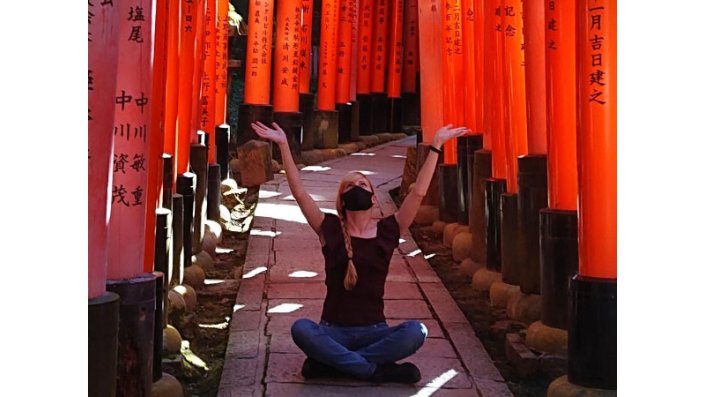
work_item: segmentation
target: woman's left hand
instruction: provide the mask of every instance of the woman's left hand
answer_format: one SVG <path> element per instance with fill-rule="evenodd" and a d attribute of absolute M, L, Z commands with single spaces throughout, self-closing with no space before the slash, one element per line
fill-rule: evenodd
<path fill-rule="evenodd" d="M 464 126 L 456 127 L 454 128 L 452 124 L 449 124 L 438 129 L 434 137 L 433 142 L 433 146 L 440 149 L 446 141 L 451 139 L 456 138 L 470 132 L 470 130 Z"/>

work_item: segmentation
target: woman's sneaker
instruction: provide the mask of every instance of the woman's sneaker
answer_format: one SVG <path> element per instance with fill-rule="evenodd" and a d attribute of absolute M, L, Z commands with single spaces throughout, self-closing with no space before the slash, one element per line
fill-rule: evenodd
<path fill-rule="evenodd" d="M 421 378 L 420 370 L 413 363 L 407 362 L 400 364 L 392 363 L 382 364 L 378 364 L 376 369 L 372 376 L 371 380 L 379 382 L 417 383 Z"/>
<path fill-rule="evenodd" d="M 301 373 L 303 377 L 308 379 L 326 377 L 339 377 L 343 376 L 343 373 L 336 369 L 332 367 L 315 360 L 307 357 L 303 364 Z"/>

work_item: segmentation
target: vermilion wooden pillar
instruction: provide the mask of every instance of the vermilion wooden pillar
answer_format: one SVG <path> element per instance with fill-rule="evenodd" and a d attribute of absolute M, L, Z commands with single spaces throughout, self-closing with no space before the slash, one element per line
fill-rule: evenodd
<path fill-rule="evenodd" d="M 463 50 L 463 82 L 464 110 L 463 114 L 465 123 L 473 136 L 464 137 L 458 140 L 457 148 L 458 168 L 458 207 L 457 222 L 464 225 L 469 225 L 470 209 L 472 205 L 472 195 L 474 160 L 474 150 L 481 148 L 482 138 L 477 126 L 476 118 L 477 114 L 476 109 L 477 97 L 476 99 L 477 81 L 482 79 L 476 78 L 475 59 L 475 8 L 473 0 L 462 0 L 461 7 Z"/>
<path fill-rule="evenodd" d="M 302 114 L 303 120 L 303 126 L 301 148 L 303 150 L 308 150 L 313 149 L 314 145 L 313 117 L 314 105 L 314 94 L 310 93 L 311 61 L 312 63 L 311 48 L 312 20 L 313 10 L 313 0 L 302 0 L 300 31 L 299 78 L 299 91 L 300 95 L 299 106 L 299 110 Z"/>
<path fill-rule="evenodd" d="M 205 0 L 193 0 L 197 10 L 195 20 L 194 66 L 191 106 L 192 110 L 191 117 L 191 128 L 192 134 L 191 139 L 191 143 L 199 142 L 199 131 L 212 136 L 212 132 L 208 132 L 201 129 L 200 108 L 200 101 L 205 59 L 204 46 L 205 20 L 206 4 Z M 207 142 L 203 143 L 208 146 Z"/>
<path fill-rule="evenodd" d="M 508 192 L 517 193 L 517 157 L 528 153 L 526 110 L 526 101 L 523 42 L 523 24 L 521 16 L 522 0 L 504 0 L 504 5 L 502 13 L 502 24 L 504 44 L 504 84 L 507 111 L 506 126 L 504 130 L 506 146 L 506 172 Z"/>
<path fill-rule="evenodd" d="M 473 242 L 470 253 L 473 260 L 481 263 L 485 263 L 485 237 L 486 219 L 484 211 L 484 179 L 491 176 L 491 141 L 489 131 L 489 99 L 486 94 L 485 87 L 487 78 L 485 65 L 488 55 L 486 51 L 486 28 L 488 16 L 486 10 L 489 5 L 489 0 L 473 0 L 474 38 L 473 44 L 475 71 L 475 106 L 476 112 L 475 119 L 477 131 L 482 133 L 482 147 L 473 155 L 472 174 L 472 183 L 468 186 L 472 193 L 472 198 L 469 209 L 470 216 L 469 223 L 473 238 Z"/>
<path fill-rule="evenodd" d="M 229 0 L 216 0 L 216 8 L 217 12 L 216 21 L 216 44 L 215 54 L 216 58 L 215 83 L 215 125 L 227 124 L 228 122 L 226 115 L 228 90 L 228 44 L 229 20 L 228 14 L 229 10 Z M 267 51 L 260 53 L 261 59 L 268 60 L 271 58 L 271 54 L 267 47 L 272 35 L 272 5 L 267 6 L 267 2 L 264 2 L 260 22 L 259 38 Z M 271 65 L 270 61 L 259 66 Z M 248 38 L 248 49 L 249 47 L 249 36 Z"/>
<path fill-rule="evenodd" d="M 274 84 L 274 97 L 273 102 L 274 120 L 286 133 L 288 142 L 295 160 L 299 159 L 301 151 L 301 140 L 303 121 L 302 114 L 299 110 L 299 71 L 300 21 L 302 4 L 301 0 L 279 2 L 277 8 L 277 23 L 275 56 L 273 80 Z M 278 149 L 278 145 L 273 145 L 273 157 L 281 161 L 281 154 Z"/>
<path fill-rule="evenodd" d="M 441 2 L 443 23 L 442 67 L 443 81 L 443 123 L 458 126 L 465 124 L 464 90 L 462 77 L 463 69 L 463 52 L 462 9 L 460 0 L 444 0 Z M 458 217 L 458 191 L 457 140 L 453 139 L 444 144 L 444 164 L 439 165 L 439 183 L 440 197 L 439 216 L 441 221 L 448 222 L 456 222 Z"/>
<path fill-rule="evenodd" d="M 217 37 L 216 22 L 217 13 L 216 4 L 216 0 L 206 0 L 206 6 L 203 35 L 204 39 L 203 50 L 204 64 L 202 76 L 200 97 L 199 104 L 199 128 L 209 134 L 208 136 L 209 144 L 208 160 L 211 164 L 217 162 L 216 158 L 215 107 L 215 97 L 216 55 L 216 35 Z"/>
<path fill-rule="evenodd" d="M 432 0 L 418 3 L 419 45 L 420 91 L 421 126 L 423 142 L 430 145 L 437 130 L 443 126 L 443 75 L 438 72 L 442 70 L 443 44 L 443 32 L 442 28 L 443 14 L 440 0 Z M 423 201 L 427 205 L 436 205 L 440 202 L 437 187 L 437 174 L 435 174 L 428 192 Z M 421 160 L 425 159 L 428 150 L 419 145 L 417 164 L 422 164 Z"/>
<path fill-rule="evenodd" d="M 486 179 L 485 188 L 485 232 L 483 236 L 485 241 L 487 270 L 501 273 L 501 233 L 499 211 L 499 201 L 501 196 L 506 190 L 507 172 L 507 149 L 508 145 L 506 131 L 508 114 L 505 87 L 506 83 L 504 65 L 505 61 L 504 50 L 505 37 L 502 19 L 504 8 L 501 0 L 492 0 L 485 10 L 485 26 L 486 58 L 485 67 L 486 71 L 485 90 L 488 102 L 486 115 L 490 118 L 489 129 L 491 140 L 491 146 L 492 178 Z"/>
<path fill-rule="evenodd" d="M 152 8 L 150 3 L 144 4 L 137 0 L 121 2 L 115 6 L 119 16 L 118 40 L 117 79 L 114 97 L 114 144 L 111 218 L 109 228 L 107 289 L 121 296 L 116 396 L 144 396 L 150 393 L 152 381 L 154 322 L 155 277 L 150 273 L 144 273 L 144 252 L 148 154 L 146 142 L 153 104 L 151 62 L 152 34 Z"/>
<path fill-rule="evenodd" d="M 438 71 L 442 70 L 443 44 L 442 22 L 444 18 L 440 0 L 433 0 L 418 4 L 419 18 L 419 56 L 421 96 L 420 102 L 421 108 L 421 124 L 424 143 L 431 143 L 436 131 L 443 125 L 443 76 Z"/>
<path fill-rule="evenodd" d="M 192 101 L 196 30 L 196 22 L 198 8 L 196 3 L 191 0 L 181 0 L 181 20 L 179 46 L 179 78 L 178 101 L 177 135 L 176 142 L 176 164 L 177 174 L 181 174 L 188 171 L 189 149 L 192 141 L 195 135 L 195 131 L 192 132 L 191 120 L 192 114 Z"/>
<path fill-rule="evenodd" d="M 176 179 L 176 162 L 177 150 L 176 152 L 178 103 L 179 93 L 179 50 L 181 18 L 180 13 L 181 1 L 167 1 L 166 5 L 168 22 L 167 23 L 167 31 L 166 80 L 164 106 L 164 153 L 172 155 L 172 179 L 169 186 L 165 186 L 165 189 L 172 189 Z"/>
<path fill-rule="evenodd" d="M 317 109 L 314 113 L 314 138 L 316 148 L 336 148 L 338 143 L 339 113 L 335 110 L 337 65 L 337 54 L 336 47 L 338 43 L 338 26 L 339 0 L 323 0 L 321 13 L 320 44 L 320 57 L 319 64 Z"/>
<path fill-rule="evenodd" d="M 245 76 L 244 99 L 239 109 L 238 115 L 239 119 L 236 137 L 236 147 L 240 146 L 252 139 L 260 139 L 251 127 L 252 122 L 259 121 L 267 125 L 271 125 L 273 118 L 272 107 L 270 103 L 270 84 L 272 55 L 271 50 L 274 9 L 274 3 L 256 0 L 251 0 L 249 6 L 247 45 L 247 55 L 245 65 Z"/>
<path fill-rule="evenodd" d="M 579 0 L 576 5 L 577 127 L 578 189 L 578 246 L 579 258 L 578 275 L 571 280 L 572 301 L 568 339 L 568 382 L 584 387 L 616 390 L 617 386 L 617 122 L 617 1 Z"/>
<path fill-rule="evenodd" d="M 387 119 L 388 97 L 385 91 L 385 79 L 387 67 L 387 55 L 389 44 L 389 32 L 388 27 L 390 18 L 391 0 L 375 0 L 374 5 L 374 11 L 372 20 L 373 24 L 373 37 L 371 53 L 372 58 L 371 79 L 370 85 L 371 97 L 371 108 L 372 130 L 375 133 L 385 132 L 387 129 L 386 121 Z"/>
<path fill-rule="evenodd" d="M 359 104 L 359 129 L 360 135 L 368 135 L 372 133 L 372 121 L 370 87 L 372 68 L 373 24 L 373 14 L 374 0 L 359 0 L 359 9 L 360 13 L 358 29 L 357 75 L 357 93 L 356 97 Z"/>
<path fill-rule="evenodd" d="M 339 128 L 338 141 L 342 143 L 350 141 L 352 106 L 350 102 L 350 90 L 352 50 L 352 36 L 354 17 L 352 10 L 354 7 L 355 0 L 339 0 L 337 47 L 337 57 L 335 101 L 335 108 L 338 112 L 339 118 Z"/>
<path fill-rule="evenodd" d="M 577 214 L 577 164 L 576 153 L 577 149 L 576 136 L 576 49 L 575 26 L 575 2 L 544 0 L 546 71 L 546 111 L 548 174 L 548 208 L 540 210 L 541 246 L 541 267 L 542 323 L 550 327 L 567 330 L 569 325 L 569 282 L 577 271 L 578 263 Z"/>
<path fill-rule="evenodd" d="M 360 4 L 360 0 L 353 0 L 348 4 L 352 20 L 351 51 L 350 70 L 349 93 L 349 100 L 351 104 L 350 127 L 350 141 L 359 141 L 359 131 L 360 109 L 357 100 L 358 55 L 359 49 L 359 34 Z"/>
<path fill-rule="evenodd" d="M 156 209 L 160 206 L 162 194 L 162 158 L 164 142 L 164 126 L 162 121 L 164 117 L 164 99 L 166 64 L 166 45 L 167 13 L 166 0 L 156 0 L 153 70 L 153 79 L 152 84 L 153 102 L 152 117 L 150 125 L 150 133 L 148 137 L 149 159 L 147 191 L 147 212 L 145 232 L 144 272 L 150 272 L 154 270 L 154 257 Z"/>
<path fill-rule="evenodd" d="M 115 395 L 118 342 L 119 296 L 111 292 L 106 292 L 108 241 L 108 226 L 110 218 L 110 203 L 112 180 L 114 105 L 117 74 L 117 45 L 119 16 L 116 8 L 96 3 L 88 6 L 89 15 L 88 32 L 88 389 L 89 395 L 99 395 L 111 397 Z"/>
<path fill-rule="evenodd" d="M 407 125 L 420 125 L 419 112 L 419 99 L 417 83 L 418 77 L 419 51 L 418 4 L 418 0 L 407 0 L 405 3 L 404 26 L 403 60 L 402 75 L 402 85 L 401 94 L 403 106 L 403 116 L 402 124 Z"/>
<path fill-rule="evenodd" d="M 402 109 L 401 92 L 402 78 L 403 32 L 404 0 L 391 0 L 390 8 L 389 31 L 389 51 L 387 65 L 387 84 L 388 106 L 388 119 L 386 122 L 389 132 L 402 132 Z"/>

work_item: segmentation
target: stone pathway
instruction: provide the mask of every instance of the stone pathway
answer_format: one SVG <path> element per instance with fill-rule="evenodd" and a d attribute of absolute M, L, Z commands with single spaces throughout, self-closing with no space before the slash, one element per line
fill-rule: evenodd
<path fill-rule="evenodd" d="M 513 396 L 465 317 L 420 251 L 408 231 L 401 235 L 401 241 L 392 258 L 385 290 L 385 314 L 391 326 L 409 319 L 422 320 L 429 330 L 429 336 L 421 349 L 407 360 L 414 362 L 421 370 L 422 378 L 415 386 L 392 383 L 382 385 L 353 380 L 328 379 L 306 380 L 299 374 L 305 356 L 296 346 L 290 337 L 290 326 L 297 318 L 306 317 L 318 322 L 325 294 L 323 258 L 318 238 L 306 222 L 291 194 L 284 175 L 278 174 L 273 181 L 260 187 L 260 195 L 249 240 L 243 275 L 232 318 L 229 339 L 218 397 L 250 396 L 343 396 L 354 395 L 358 397 L 401 396 Z M 301 174 L 306 188 L 324 211 L 335 213 L 335 195 L 340 178 L 351 170 L 362 170 L 375 185 L 380 204 L 380 216 L 390 215 L 397 210 L 388 192 L 400 185 L 407 147 L 416 145 L 413 136 L 305 168 Z"/>

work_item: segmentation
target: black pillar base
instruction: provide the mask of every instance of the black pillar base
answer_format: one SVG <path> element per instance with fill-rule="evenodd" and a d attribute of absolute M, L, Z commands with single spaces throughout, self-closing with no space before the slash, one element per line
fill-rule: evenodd
<path fill-rule="evenodd" d="M 114 280 L 108 280 L 106 284 L 107 290 L 120 295 L 120 314 L 119 319 L 116 397 L 138 397 L 151 395 L 151 390 L 153 371 L 154 329 L 156 277 L 152 274 L 141 274 L 130 279 Z"/>
<path fill-rule="evenodd" d="M 372 121 L 372 99 L 370 94 L 357 94 L 357 101 L 359 104 L 359 135 L 364 136 L 373 134 Z"/>
<path fill-rule="evenodd" d="M 171 268 L 167 274 L 168 278 L 168 283 L 170 287 L 182 284 L 184 271 L 184 198 L 181 194 L 177 193 L 172 196 L 172 238 L 173 240 L 171 257 L 172 261 Z"/>
<path fill-rule="evenodd" d="M 162 156 L 163 164 L 163 175 L 162 182 L 163 186 L 162 203 L 162 207 L 166 208 L 171 209 L 171 198 L 174 191 L 173 186 L 173 174 L 174 170 L 173 165 L 173 158 L 171 154 L 164 153 Z"/>
<path fill-rule="evenodd" d="M 548 206 L 547 179 L 547 155 L 527 155 L 518 157 L 518 184 L 519 242 L 519 254 L 523 261 L 520 286 L 523 293 L 528 294 L 540 294 L 541 290 L 540 283 L 539 216 L 539 211 Z"/>
<path fill-rule="evenodd" d="M 221 124 L 215 128 L 216 140 L 216 161 L 220 166 L 220 180 L 226 180 L 229 176 L 229 153 L 230 131 L 230 126 L 226 124 Z"/>
<path fill-rule="evenodd" d="M 299 112 L 275 112 L 273 115 L 273 121 L 279 125 L 285 133 L 287 137 L 288 144 L 295 162 L 296 163 L 301 163 L 301 148 L 303 125 L 303 113 Z M 272 144 L 272 158 L 280 162 L 282 161 L 281 153 L 277 144 Z"/>
<path fill-rule="evenodd" d="M 337 148 L 338 143 L 339 125 L 339 114 L 337 111 L 315 110 L 313 119 L 314 143 L 315 148 L 324 149 L 333 148 Z"/>
<path fill-rule="evenodd" d="M 208 170 L 207 203 L 207 209 L 206 213 L 207 219 L 218 222 L 220 218 L 221 179 L 222 175 L 219 164 L 209 164 Z"/>
<path fill-rule="evenodd" d="M 542 300 L 541 319 L 544 324 L 551 327 L 567 330 L 569 325 L 570 293 L 569 287 L 571 278 L 578 273 L 578 247 L 577 234 L 578 230 L 577 211 L 546 208 L 540 211 L 540 244 L 541 292 Z"/>
<path fill-rule="evenodd" d="M 194 212 L 196 176 L 193 173 L 187 172 L 177 176 L 177 191 L 183 198 L 183 254 L 184 268 L 191 266 L 192 262 L 192 245 L 194 230 Z"/>
<path fill-rule="evenodd" d="M 439 218 L 441 221 L 449 223 L 458 221 L 458 187 L 457 183 L 458 177 L 458 166 L 455 164 L 442 164 L 438 166 L 440 199 L 439 210 Z"/>
<path fill-rule="evenodd" d="M 156 208 L 155 237 L 155 251 L 154 270 L 165 274 L 168 280 L 171 267 L 171 252 L 172 234 L 171 230 L 172 226 L 172 219 L 170 210 L 163 208 Z"/>
<path fill-rule="evenodd" d="M 507 284 L 516 285 L 520 284 L 521 261 L 525 260 L 519 254 L 517 245 L 518 227 L 518 218 L 517 207 L 518 195 L 515 193 L 505 193 L 501 195 L 501 205 L 500 209 L 501 215 L 501 259 L 502 281 Z"/>
<path fill-rule="evenodd" d="M 578 275 L 571 280 L 572 299 L 571 304 L 570 323 L 568 333 L 568 378 L 571 383 L 585 387 L 616 390 L 617 386 L 617 280 L 587 277 Z"/>
<path fill-rule="evenodd" d="M 462 136 L 457 138 L 457 145 L 456 149 L 457 161 L 457 181 L 456 181 L 458 196 L 458 203 L 457 218 L 455 221 L 462 225 L 468 225 L 468 218 L 469 220 L 467 204 L 468 188 L 467 182 L 468 180 L 467 174 L 468 168 L 468 137 Z"/>
<path fill-rule="evenodd" d="M 120 296 L 112 292 L 107 292 L 100 296 L 88 300 L 88 395 L 114 397 L 116 391 L 119 319 L 120 309 Z"/>
<path fill-rule="evenodd" d="M 337 103 L 336 106 L 336 111 L 338 111 L 338 143 L 346 143 L 351 141 L 351 127 L 352 107 L 352 103 Z"/>
<path fill-rule="evenodd" d="M 387 97 L 386 93 L 371 93 L 371 113 L 372 133 L 382 133 L 388 131 L 387 120 L 388 97 Z"/>
<path fill-rule="evenodd" d="M 419 96 L 417 92 L 411 93 L 403 93 L 401 94 L 403 106 L 402 119 L 402 125 L 420 125 L 420 115 Z"/>
<path fill-rule="evenodd" d="M 207 174 L 208 170 L 208 156 L 206 146 L 201 144 L 191 144 L 190 149 L 190 167 L 195 175 L 194 209 L 193 222 L 192 252 L 197 253 L 201 251 L 202 238 L 205 232 L 206 206 L 206 194 L 208 178 Z"/>
<path fill-rule="evenodd" d="M 357 101 L 350 102 L 351 106 L 351 110 L 350 125 L 351 125 L 350 132 L 350 141 L 353 142 L 359 141 L 360 130 L 359 125 L 360 127 L 360 107 Z"/>
<path fill-rule="evenodd" d="M 314 94 L 308 93 L 299 93 L 299 109 L 302 114 L 303 122 L 303 126 L 301 144 L 301 150 L 310 150 L 314 148 L 313 116 L 314 108 L 314 102 L 315 98 Z"/>
<path fill-rule="evenodd" d="M 487 270 L 501 273 L 502 269 L 501 252 L 501 228 L 500 209 L 501 195 L 506 192 L 506 179 L 488 178 L 485 181 L 485 202 L 486 232 L 486 266 Z"/>
<path fill-rule="evenodd" d="M 483 141 L 483 137 L 480 133 L 479 135 L 471 135 L 464 137 L 466 140 L 466 148 L 467 158 L 465 161 L 464 177 L 460 175 L 460 169 L 459 172 L 459 177 L 464 179 L 459 179 L 459 185 L 463 184 L 465 191 L 465 199 L 464 203 L 465 213 L 465 218 L 463 222 L 458 221 L 465 225 L 472 225 L 471 216 L 471 212 L 473 201 L 474 169 L 474 165 L 475 151 L 482 149 Z M 461 161 L 459 155 L 459 167 Z"/>
<path fill-rule="evenodd" d="M 241 104 L 238 111 L 238 124 L 235 145 L 230 147 L 230 151 L 236 151 L 236 149 L 251 139 L 262 140 L 251 128 L 251 123 L 259 121 L 270 127 L 273 120 L 273 107 L 269 105 Z"/>
<path fill-rule="evenodd" d="M 492 174 L 492 162 L 491 151 L 482 149 L 475 151 L 474 160 L 472 194 L 473 199 L 470 211 L 470 227 L 472 234 L 471 259 L 477 263 L 486 263 L 486 225 L 485 202 L 485 179 L 490 178 Z"/>
<path fill-rule="evenodd" d="M 403 132 L 402 127 L 403 101 L 401 98 L 396 98 L 390 97 L 388 100 L 388 119 L 387 124 L 389 127 L 387 132 L 394 133 L 399 133 Z"/>
<path fill-rule="evenodd" d="M 162 378 L 162 360 L 163 338 L 163 330 L 166 324 L 164 304 L 167 300 L 167 294 L 168 288 L 165 288 L 165 274 L 156 270 L 153 274 L 155 278 L 155 302 L 153 348 L 153 361 L 152 382 L 156 382 Z"/>

